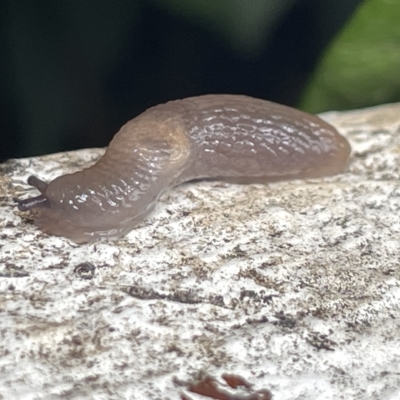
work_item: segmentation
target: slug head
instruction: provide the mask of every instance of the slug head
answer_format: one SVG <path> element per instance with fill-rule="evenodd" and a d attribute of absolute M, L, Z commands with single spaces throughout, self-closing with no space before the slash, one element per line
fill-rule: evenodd
<path fill-rule="evenodd" d="M 90 242 L 105 237 L 113 239 L 118 238 L 129 230 L 124 227 L 108 226 L 107 221 L 101 220 L 111 215 L 107 213 L 101 213 L 98 216 L 96 205 L 88 204 L 79 211 L 74 208 L 74 204 L 68 199 L 68 193 L 71 193 L 68 187 L 69 175 L 64 175 L 62 181 L 58 178 L 49 184 L 32 175 L 28 179 L 28 184 L 38 189 L 41 195 L 22 200 L 15 198 L 19 211 L 32 211 L 35 225 L 39 227 L 43 232 L 53 235 L 67 237 L 77 243 L 83 243 Z"/>

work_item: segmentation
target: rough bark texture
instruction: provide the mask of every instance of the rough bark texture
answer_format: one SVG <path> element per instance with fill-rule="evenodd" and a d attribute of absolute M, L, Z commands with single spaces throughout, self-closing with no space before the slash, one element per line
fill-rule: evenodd
<path fill-rule="evenodd" d="M 159 399 L 204 398 L 190 391 L 194 383 L 207 374 L 223 384 L 222 373 L 238 374 L 254 386 L 248 389 L 223 388 L 234 400 L 236 395 L 269 388 L 276 399 L 395 399 L 400 397 L 400 179 L 400 103 L 357 111 L 324 114 L 325 118 L 350 140 L 354 151 L 348 172 L 331 178 L 258 185 L 236 185 L 218 182 L 200 182 L 185 184 L 165 194 L 155 212 L 126 237 L 120 240 L 78 246 L 65 239 L 45 235 L 30 223 L 29 215 L 17 211 L 12 199 L 26 193 L 26 178 L 33 173 L 45 180 L 80 169 L 97 159 L 103 150 L 95 149 L 10 161 L 0 166 L 0 328 L 0 399 L 70 399 L 93 398 Z"/>

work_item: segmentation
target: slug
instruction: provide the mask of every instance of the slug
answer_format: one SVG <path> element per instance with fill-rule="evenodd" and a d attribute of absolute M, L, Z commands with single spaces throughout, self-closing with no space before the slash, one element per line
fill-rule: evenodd
<path fill-rule="evenodd" d="M 28 183 L 40 192 L 39 196 L 17 201 L 19 211 L 35 210 L 35 224 L 43 231 L 50 234 L 68 237 L 79 244 L 103 238 L 116 239 L 129 232 L 152 211 L 160 195 L 173 186 L 194 179 L 217 179 L 241 183 L 263 183 L 280 180 L 322 177 L 340 173 L 346 168 L 351 150 L 348 141 L 330 125 L 317 117 L 283 105 L 242 95 L 204 95 L 169 102 L 152 107 L 124 125 L 111 141 L 104 155 L 95 165 L 76 173 L 63 175 L 47 183 L 34 176 L 28 178 Z"/>

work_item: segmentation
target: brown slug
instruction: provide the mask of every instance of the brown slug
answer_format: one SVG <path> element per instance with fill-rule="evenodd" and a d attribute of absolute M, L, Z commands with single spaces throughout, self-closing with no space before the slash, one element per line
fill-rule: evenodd
<path fill-rule="evenodd" d="M 222 179 L 231 182 L 246 183 L 319 177 L 337 174 L 346 168 L 351 150 L 348 141 L 331 126 L 320 118 L 283 105 L 242 95 L 205 95 L 167 102 L 151 108 L 125 124 L 111 141 L 103 157 L 94 165 L 82 171 L 58 177 L 48 184 L 33 176 L 27 182 L 38 189 L 41 194 L 36 197 L 17 201 L 20 211 L 35 209 L 35 224 L 46 233 L 67 237 L 80 244 L 102 238 L 117 238 L 129 232 L 151 212 L 161 194 L 172 187 L 186 181 L 204 178 Z"/>

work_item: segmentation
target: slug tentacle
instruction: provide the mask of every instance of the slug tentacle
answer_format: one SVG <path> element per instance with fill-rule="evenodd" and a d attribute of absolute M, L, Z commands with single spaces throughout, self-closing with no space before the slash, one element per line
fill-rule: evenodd
<path fill-rule="evenodd" d="M 48 207 L 48 200 L 44 195 L 40 195 L 35 197 L 24 199 L 26 200 L 15 199 L 15 200 L 18 204 L 18 209 L 21 211 L 26 211 L 31 210 L 35 208 L 42 207 Z"/>
<path fill-rule="evenodd" d="M 18 200 L 18 208 L 22 211 L 35 209 L 35 224 L 45 232 L 69 238 L 79 243 L 91 241 L 102 238 L 118 238 L 131 230 L 151 212 L 161 194 L 173 186 L 188 180 L 210 178 L 242 183 L 267 182 L 285 179 L 298 179 L 331 175 L 341 172 L 346 168 L 351 150 L 348 142 L 330 125 L 319 118 L 283 105 L 239 95 L 204 95 L 170 102 L 153 107 L 124 125 L 112 140 L 104 156 L 93 166 L 80 172 L 60 176 L 48 184 L 34 176 L 29 177 L 28 183 L 38 189 L 41 195 L 30 199 Z"/>
<path fill-rule="evenodd" d="M 30 185 L 37 188 L 39 191 L 39 192 L 43 194 L 47 189 L 48 185 L 49 184 L 45 182 L 37 177 L 33 175 L 32 175 L 30 176 L 29 176 L 27 181 L 29 185 Z"/>

